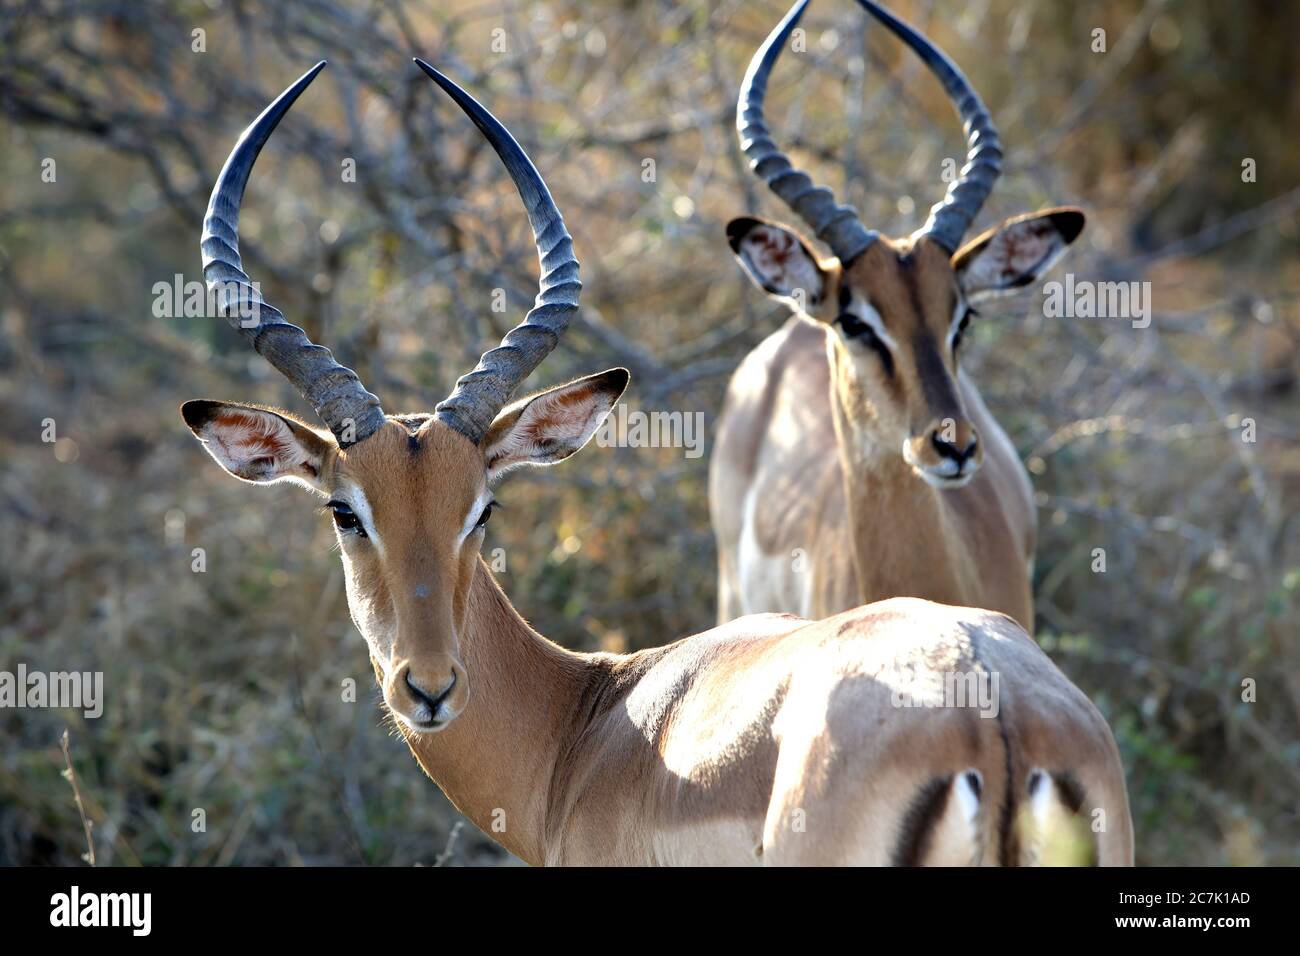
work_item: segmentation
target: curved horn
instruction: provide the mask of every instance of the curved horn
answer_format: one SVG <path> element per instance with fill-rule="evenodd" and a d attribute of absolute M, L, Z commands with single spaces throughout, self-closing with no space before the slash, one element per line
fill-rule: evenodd
<path fill-rule="evenodd" d="M 321 61 L 282 93 L 245 130 L 226 161 L 213 188 L 205 216 L 202 236 L 203 274 L 209 290 L 218 293 L 222 313 L 247 341 L 300 391 L 344 448 L 369 436 L 386 420 L 377 398 L 366 390 L 354 372 L 338 364 L 328 349 L 312 343 L 302 329 L 285 321 L 282 313 L 263 299 L 259 289 L 243 270 L 238 248 L 238 222 L 243 194 L 254 162 L 280 120 L 327 62 Z"/>
<path fill-rule="evenodd" d="M 519 385 L 557 345 L 577 309 L 581 286 L 572 241 L 558 209 L 537 169 L 507 129 L 485 108 L 459 86 L 418 57 L 414 62 L 465 111 L 503 161 L 523 200 L 534 235 L 541 268 L 539 294 L 523 321 L 506 335 L 500 345 L 484 353 L 474 370 L 459 379 L 450 395 L 436 407 L 435 416 L 477 444 Z"/>
<path fill-rule="evenodd" d="M 928 219 L 919 233 L 927 234 L 951 252 L 955 251 L 992 189 L 1001 170 L 1002 152 L 999 137 L 987 109 L 967 79 L 949 57 L 913 28 L 870 0 L 857 0 L 865 9 L 883 23 L 913 50 L 938 78 L 955 105 L 964 127 L 968 146 L 967 161 L 958 179 L 950 185 L 944 198 L 931 208 Z"/>
<path fill-rule="evenodd" d="M 750 161 L 751 167 L 779 197 L 813 228 L 817 236 L 828 245 L 841 261 L 847 263 L 876 241 L 877 233 L 864 227 L 853 208 L 836 204 L 832 191 L 825 187 L 815 185 L 806 174 L 792 166 L 788 158 L 777 149 L 765 122 L 763 108 L 769 73 L 807 6 L 810 0 L 799 0 L 756 52 L 749 65 L 738 98 L 736 123 L 742 149 Z"/>

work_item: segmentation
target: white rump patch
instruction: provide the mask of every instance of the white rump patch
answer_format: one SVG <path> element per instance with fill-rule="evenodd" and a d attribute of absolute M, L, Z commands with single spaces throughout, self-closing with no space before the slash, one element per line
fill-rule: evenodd
<path fill-rule="evenodd" d="M 980 811 L 980 796 L 983 786 L 982 777 L 978 770 L 972 769 L 958 775 L 953 788 L 962 816 L 967 823 L 973 824 Z"/>
<path fill-rule="evenodd" d="M 1050 819 L 1054 805 L 1054 788 L 1051 776 L 1048 772 L 1040 768 L 1036 768 L 1030 772 L 1028 783 L 1030 810 L 1032 815 L 1039 826 L 1045 826 Z"/>

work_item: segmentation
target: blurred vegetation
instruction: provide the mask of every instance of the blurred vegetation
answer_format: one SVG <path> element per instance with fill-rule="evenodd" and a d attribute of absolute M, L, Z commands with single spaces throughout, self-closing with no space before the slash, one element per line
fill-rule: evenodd
<path fill-rule="evenodd" d="M 244 208 L 245 261 L 272 301 L 359 372 L 390 410 L 427 409 L 531 301 L 537 270 L 517 196 L 471 126 L 409 63 L 415 53 L 452 73 L 509 124 L 543 170 L 574 234 L 586 284 L 583 316 L 535 379 L 540 385 L 621 363 L 633 369 L 632 406 L 706 412 L 712 424 L 730 369 L 785 316 L 749 289 L 722 240 L 725 221 L 743 212 L 790 218 L 745 168 L 731 127 L 736 90 L 750 54 L 786 8 L 772 2 L 172 2 L 4 0 L 0 23 L 0 669 L 104 670 L 107 704 L 98 721 L 67 711 L 0 710 L 0 863 L 75 864 L 86 847 L 58 741 L 66 727 L 102 864 L 491 863 L 509 858 L 459 818 L 384 725 L 364 645 L 349 621 L 330 528 L 299 491 L 242 487 L 211 465 L 175 412 L 191 396 L 272 402 L 303 411 L 302 401 L 219 320 L 155 317 L 154 283 L 199 279 L 198 235 L 207 192 L 238 131 L 287 83 L 321 57 L 332 65 L 298 104 L 259 163 Z M 1032 470 L 1042 522 L 1035 583 L 1042 645 L 1109 718 L 1125 755 L 1141 864 L 1300 864 L 1300 631 L 1299 157 L 1295 3 L 1134 0 L 1055 5 L 1018 0 L 895 0 L 963 65 L 993 110 L 1008 149 L 1007 170 L 980 223 L 1054 203 L 1084 204 L 1090 225 L 1065 266 L 1080 279 L 1151 281 L 1154 323 L 1044 318 L 1037 292 L 984 311 L 965 360 Z M 504 588 L 541 631 L 572 648 L 637 649 L 708 627 L 714 619 L 714 558 L 705 500 L 706 460 L 671 450 L 590 448 L 569 464 L 507 486 L 484 548 L 505 550 Z M 961 155 L 961 133 L 937 83 L 849 0 L 818 0 L 807 15 L 808 53 L 781 61 L 768 108 L 780 142 L 882 231 L 909 233 L 940 194 L 942 159 Z M 506 289 L 510 312 L 490 310 L 493 289 Z M 206 549 L 207 572 L 191 573 L 192 548 Z M 55 420 L 59 442 L 41 442 L 43 420 Z M 341 700 L 346 678 L 361 688 L 356 704 Z M 1256 682 L 1257 702 L 1242 703 L 1242 680 Z M 1107 550 L 1106 573 L 1090 570 L 1097 547 Z M 206 832 L 191 832 L 194 809 L 206 810 Z"/>

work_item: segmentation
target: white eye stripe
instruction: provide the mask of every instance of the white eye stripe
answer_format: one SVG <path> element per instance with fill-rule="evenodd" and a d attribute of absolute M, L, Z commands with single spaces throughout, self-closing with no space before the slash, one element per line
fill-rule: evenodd
<path fill-rule="evenodd" d="M 359 487 L 352 485 L 344 485 L 335 490 L 335 498 L 349 505 L 361 523 L 371 544 L 382 553 L 383 547 L 374 525 L 373 515 L 366 496 Z"/>
<path fill-rule="evenodd" d="M 854 295 L 843 311 L 853 315 L 869 326 L 878 339 L 892 351 L 896 348 L 896 342 L 885 329 L 883 319 L 877 310 L 868 303 L 861 301 Z M 950 321 L 948 340 L 949 349 L 953 346 L 962 320 L 971 310 L 967 301 L 963 298 L 959 298 Z"/>
<path fill-rule="evenodd" d="M 869 326 L 878 339 L 888 347 L 891 351 L 896 349 L 896 342 L 888 333 L 885 328 L 882 317 L 876 309 L 868 303 L 862 302 L 854 296 L 844 311 L 848 312 L 861 320 Z"/>
<path fill-rule="evenodd" d="M 490 489 L 485 488 L 474 501 L 464 519 L 459 540 L 464 541 L 476 528 L 479 517 L 492 499 Z"/>

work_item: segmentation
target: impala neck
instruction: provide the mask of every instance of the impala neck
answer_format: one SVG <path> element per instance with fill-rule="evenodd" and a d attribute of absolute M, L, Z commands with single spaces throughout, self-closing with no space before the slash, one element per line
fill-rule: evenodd
<path fill-rule="evenodd" d="M 603 678 L 602 658 L 572 653 L 551 642 L 528 626 L 510 603 L 481 559 L 471 584 L 466 625 L 459 644 L 469 682 L 470 698 L 466 708 L 445 731 L 433 735 L 402 732 L 419 764 L 465 816 L 504 847 L 531 865 L 545 862 L 544 825 L 556 763 L 577 734 L 582 718 L 581 699 Z"/>
<path fill-rule="evenodd" d="M 870 417 L 850 405 L 844 396 L 859 393 L 855 385 L 841 386 L 839 379 L 849 373 L 838 365 L 833 343 L 828 343 L 831 350 L 831 407 L 850 527 L 854 544 L 852 558 L 859 595 L 876 593 L 870 573 L 879 573 L 881 540 L 904 534 L 913 541 L 943 542 L 949 533 L 948 520 L 939 500 L 940 491 L 922 480 L 903 459 L 896 445 L 891 446 L 875 434 Z M 882 527 L 882 515 L 904 521 L 906 526 Z M 930 570 L 937 581 L 946 572 L 947 568 L 932 566 Z"/>

